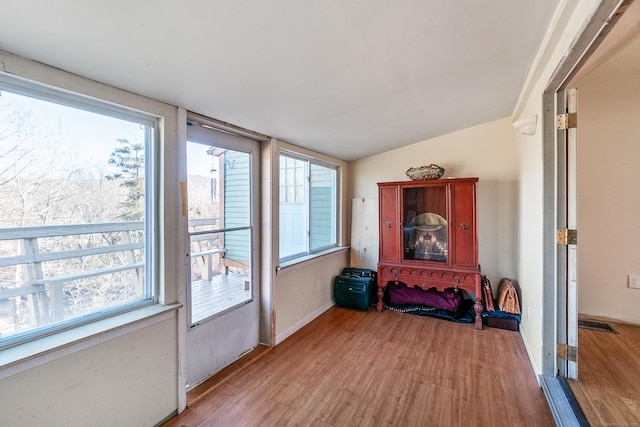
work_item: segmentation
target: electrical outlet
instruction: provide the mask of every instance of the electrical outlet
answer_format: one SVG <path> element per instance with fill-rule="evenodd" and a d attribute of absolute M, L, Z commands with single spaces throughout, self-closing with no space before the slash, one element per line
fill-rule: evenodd
<path fill-rule="evenodd" d="M 640 275 L 629 275 L 628 278 L 628 287 L 631 288 L 636 289 L 640 289 Z"/>
<path fill-rule="evenodd" d="M 320 291 L 321 289 L 321 281 L 319 278 L 316 282 L 317 290 Z"/>

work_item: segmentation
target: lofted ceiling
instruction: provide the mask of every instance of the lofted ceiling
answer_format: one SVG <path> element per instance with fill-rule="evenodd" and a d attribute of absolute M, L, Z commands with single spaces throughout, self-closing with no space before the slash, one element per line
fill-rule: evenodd
<path fill-rule="evenodd" d="M 503 117 L 510 116 L 559 0 L 310 0 L 117 0 L 105 1 L 67 0 L 3 0 L 0 30 L 0 49 L 235 125 L 349 161 Z"/>

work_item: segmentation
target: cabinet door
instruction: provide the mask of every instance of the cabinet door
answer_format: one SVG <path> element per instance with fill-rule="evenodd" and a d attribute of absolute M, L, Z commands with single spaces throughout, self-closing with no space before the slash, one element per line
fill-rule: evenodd
<path fill-rule="evenodd" d="M 476 199 L 475 183 L 456 183 L 451 185 L 451 213 L 452 219 L 451 228 L 453 243 L 455 250 L 453 256 L 453 264 L 457 266 L 473 267 L 477 267 L 477 244 L 476 221 L 476 213 L 475 211 Z"/>
<path fill-rule="evenodd" d="M 399 190 L 397 185 L 391 186 L 379 186 L 379 218 L 380 224 L 379 261 L 400 261 L 400 242 L 399 238 L 401 227 L 399 219 Z"/>

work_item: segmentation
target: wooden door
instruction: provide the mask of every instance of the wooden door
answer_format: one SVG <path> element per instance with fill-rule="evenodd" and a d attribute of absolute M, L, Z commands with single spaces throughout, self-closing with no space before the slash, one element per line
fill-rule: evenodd
<path fill-rule="evenodd" d="M 379 261 L 400 261 L 401 257 L 400 239 L 399 237 L 402 229 L 402 225 L 399 216 L 399 189 L 398 185 L 393 185 L 387 186 L 381 185 L 379 188 L 379 211 L 380 231 L 379 254 Z"/>
<path fill-rule="evenodd" d="M 476 200 L 475 181 L 470 182 L 456 183 L 451 184 L 451 220 L 450 224 L 452 248 L 453 252 L 452 257 L 452 261 L 455 266 L 466 267 L 477 267 L 478 262 L 477 257 L 477 239 L 475 211 Z"/>

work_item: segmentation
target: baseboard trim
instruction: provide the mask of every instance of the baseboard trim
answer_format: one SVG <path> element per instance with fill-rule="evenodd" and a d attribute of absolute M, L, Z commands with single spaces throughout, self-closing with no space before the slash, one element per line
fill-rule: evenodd
<path fill-rule="evenodd" d="M 177 415 L 178 415 L 178 410 L 174 410 L 174 411 L 162 420 L 153 426 L 155 427 L 159 427 L 166 423 L 167 422 L 172 418 Z"/>
<path fill-rule="evenodd" d="M 308 315 L 296 323 L 286 330 L 277 335 L 275 339 L 275 345 L 277 345 L 309 323 L 329 309 L 335 305 L 335 301 L 332 300 L 313 312 Z"/>
<path fill-rule="evenodd" d="M 542 386 L 540 380 L 540 374 L 541 372 L 536 364 L 529 344 L 526 336 L 523 332 L 521 326 L 519 332 L 526 352 L 530 363 L 530 364 L 535 375 L 538 381 L 539 386 Z"/>

